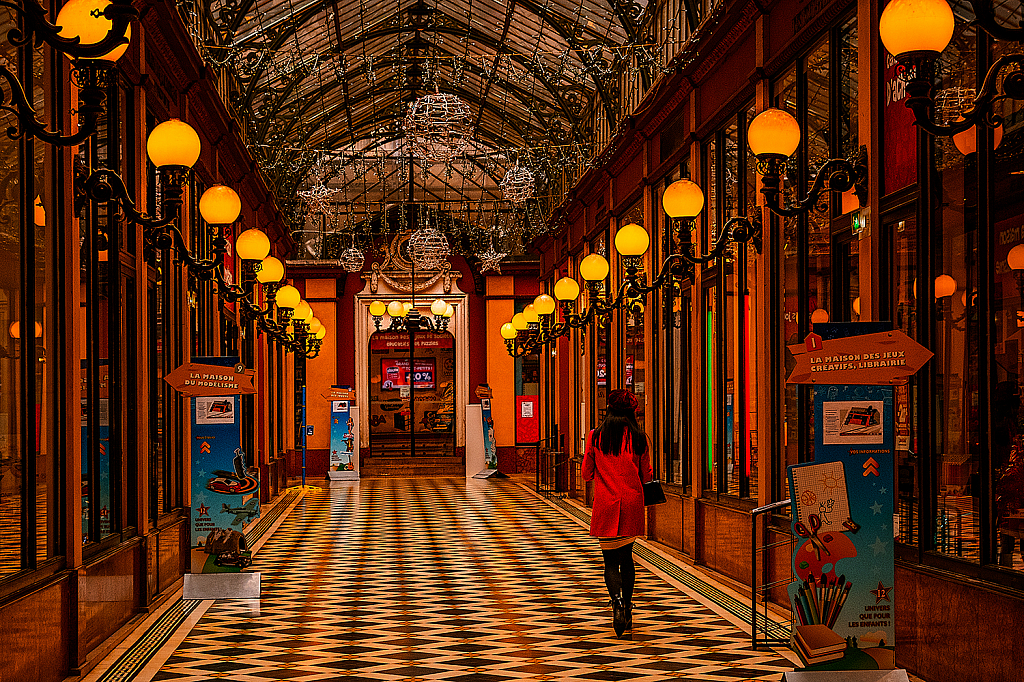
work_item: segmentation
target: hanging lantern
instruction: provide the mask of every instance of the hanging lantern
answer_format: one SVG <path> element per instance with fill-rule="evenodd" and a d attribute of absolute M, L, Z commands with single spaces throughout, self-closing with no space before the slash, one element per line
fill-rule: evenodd
<path fill-rule="evenodd" d="M 348 272 L 359 272 L 362 268 L 365 261 L 365 255 L 361 250 L 353 245 L 349 248 L 344 250 L 339 257 L 340 264 L 343 269 Z"/>
<path fill-rule="evenodd" d="M 534 195 L 535 183 L 533 173 L 526 167 L 517 163 L 509 168 L 500 184 L 504 198 L 511 203 L 520 204 L 526 201 Z"/>
<path fill-rule="evenodd" d="M 444 93 L 432 93 L 424 96 L 412 103 L 404 121 L 403 127 L 413 152 L 417 157 L 432 163 L 449 163 L 463 153 L 472 137 L 472 113 L 468 105 L 455 95 Z"/>
<path fill-rule="evenodd" d="M 408 245 L 409 254 L 416 268 L 424 270 L 439 270 L 450 254 L 450 248 L 445 235 L 431 226 L 415 231 L 409 238 Z"/>

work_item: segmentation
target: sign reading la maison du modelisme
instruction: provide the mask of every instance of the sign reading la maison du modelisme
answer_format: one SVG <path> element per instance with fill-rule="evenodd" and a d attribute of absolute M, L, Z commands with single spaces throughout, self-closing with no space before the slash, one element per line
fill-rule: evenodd
<path fill-rule="evenodd" d="M 825 340 L 815 333 L 809 334 L 803 343 L 788 346 L 797 363 L 786 383 L 864 385 L 887 385 L 904 382 L 927 362 L 934 355 L 900 330 L 882 332 Z"/>
<path fill-rule="evenodd" d="M 257 393 L 253 382 L 254 374 L 250 369 L 236 372 L 234 368 L 228 367 L 195 363 L 185 363 L 166 375 L 164 379 L 176 390 L 186 396 L 215 396 Z"/>

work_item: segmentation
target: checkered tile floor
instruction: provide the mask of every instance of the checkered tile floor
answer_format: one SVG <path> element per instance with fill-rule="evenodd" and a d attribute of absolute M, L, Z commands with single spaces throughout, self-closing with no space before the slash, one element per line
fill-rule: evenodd
<path fill-rule="evenodd" d="M 153 679 L 158 680 L 321 680 L 380 681 L 459 680 L 481 682 L 522 679 L 547 680 L 776 680 L 793 667 L 773 652 L 752 652 L 745 634 L 711 610 L 638 566 L 633 640 L 617 640 L 612 633 L 598 545 L 583 528 L 514 483 L 455 479 L 387 479 L 335 483 L 329 488 L 309 492 L 257 555 L 253 569 L 262 572 L 263 598 L 257 615 L 246 602 L 216 601 Z"/>

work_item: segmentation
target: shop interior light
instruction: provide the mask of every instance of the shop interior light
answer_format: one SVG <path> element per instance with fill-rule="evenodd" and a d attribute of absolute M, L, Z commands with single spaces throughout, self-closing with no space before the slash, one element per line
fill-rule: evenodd
<path fill-rule="evenodd" d="M 885 47 L 891 55 L 898 57 L 903 54 L 924 53 L 933 53 L 935 59 L 948 45 L 955 29 L 955 19 L 951 8 L 946 0 L 893 0 L 884 8 L 879 21 L 879 35 Z"/>
<path fill-rule="evenodd" d="M 502 325 L 500 329 L 500 333 L 503 339 L 510 340 L 516 338 L 517 334 L 517 329 L 512 323 L 508 322 Z"/>
<path fill-rule="evenodd" d="M 957 282 L 953 277 L 947 274 L 941 274 L 935 278 L 934 287 L 934 291 L 936 299 L 953 296 L 957 288 Z"/>
<path fill-rule="evenodd" d="M 556 300 L 568 302 L 576 300 L 580 293 L 580 288 L 578 283 L 572 277 L 563 277 L 556 282 L 554 286 L 554 292 Z"/>
<path fill-rule="evenodd" d="M 640 257 L 648 250 L 650 243 L 650 237 L 646 230 L 640 225 L 633 223 L 629 223 L 619 229 L 616 233 L 614 240 L 614 245 L 619 254 L 626 257 Z"/>
<path fill-rule="evenodd" d="M 301 295 L 295 287 L 290 285 L 285 285 L 277 292 L 276 303 L 279 308 L 293 309 L 297 307 L 301 300 Z"/>
<path fill-rule="evenodd" d="M 257 279 L 260 283 L 269 284 L 280 282 L 284 275 L 284 267 L 280 260 L 272 256 L 267 256 L 262 260 L 260 269 L 257 275 Z"/>
<path fill-rule="evenodd" d="M 150 134 L 147 140 L 147 153 L 151 161 L 157 168 L 170 167 L 178 167 L 191 168 L 199 158 L 201 150 L 201 143 L 197 133 L 191 126 L 178 119 L 171 119 L 156 126 Z"/>
<path fill-rule="evenodd" d="M 549 315 L 553 313 L 556 306 L 555 301 L 551 296 L 542 293 L 535 298 L 533 304 L 534 308 L 538 315 Z"/>
<path fill-rule="evenodd" d="M 376 300 L 371 302 L 369 306 L 369 312 L 372 316 L 377 317 L 382 317 L 387 311 L 387 307 L 382 301 Z"/>
<path fill-rule="evenodd" d="M 270 247 L 270 241 L 264 232 L 255 228 L 251 228 L 242 232 L 238 237 L 236 241 L 235 247 L 237 255 L 244 260 L 257 261 L 261 261 L 269 255 Z"/>
<path fill-rule="evenodd" d="M 59 11 L 55 21 L 56 25 L 61 27 L 59 34 L 62 38 L 79 38 L 82 45 L 94 45 L 104 40 L 113 28 L 113 23 L 102 14 L 109 4 L 110 0 L 70 0 Z M 117 61 L 127 50 L 129 43 L 125 42 L 105 54 L 94 59 L 112 62 Z M 131 37 L 130 23 L 124 35 L 129 41 Z"/>
<path fill-rule="evenodd" d="M 597 282 L 603 280 L 607 277 L 609 270 L 609 265 L 606 259 L 598 253 L 592 253 L 584 258 L 581 262 L 580 267 L 580 273 L 584 280 L 591 282 Z"/>
<path fill-rule="evenodd" d="M 442 316 L 446 310 L 448 306 L 447 302 L 443 299 L 438 298 L 431 303 L 430 310 L 433 315 L 438 316 Z"/>
<path fill-rule="evenodd" d="M 703 209 L 705 201 L 705 196 L 699 185 L 687 178 L 683 178 L 672 183 L 665 189 L 662 200 L 663 208 L 667 215 L 672 218 L 692 219 L 699 215 Z"/>

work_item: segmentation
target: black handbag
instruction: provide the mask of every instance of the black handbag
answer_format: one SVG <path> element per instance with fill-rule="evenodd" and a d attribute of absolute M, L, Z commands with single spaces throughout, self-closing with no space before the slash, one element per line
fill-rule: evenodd
<path fill-rule="evenodd" d="M 661 482 L 657 480 L 653 480 L 642 484 L 644 497 L 644 506 L 651 506 L 665 503 L 667 500 L 663 490 Z"/>

